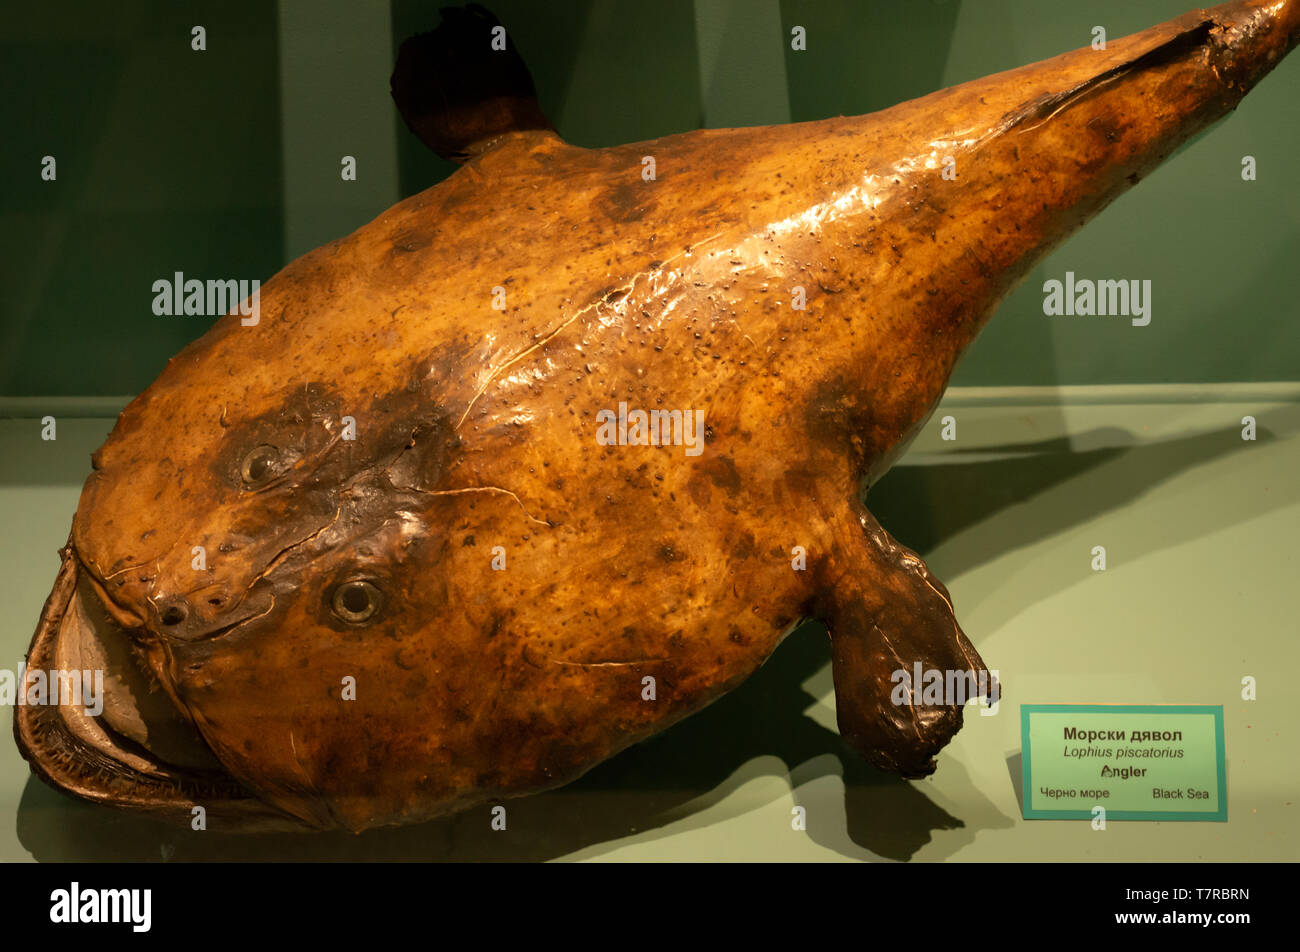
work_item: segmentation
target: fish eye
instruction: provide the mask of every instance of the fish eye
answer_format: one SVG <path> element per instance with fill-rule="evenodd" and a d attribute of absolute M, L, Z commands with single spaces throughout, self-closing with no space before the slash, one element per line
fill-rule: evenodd
<path fill-rule="evenodd" d="M 381 591 L 370 581 L 363 579 L 354 579 L 340 584 L 334 589 L 331 600 L 332 611 L 340 620 L 354 624 L 365 622 L 373 617 L 380 609 L 383 599 Z"/>
<path fill-rule="evenodd" d="M 274 446 L 264 444 L 256 447 L 248 453 L 242 462 L 240 470 L 243 483 L 249 488 L 258 488 L 269 483 L 279 472 L 280 451 Z"/>

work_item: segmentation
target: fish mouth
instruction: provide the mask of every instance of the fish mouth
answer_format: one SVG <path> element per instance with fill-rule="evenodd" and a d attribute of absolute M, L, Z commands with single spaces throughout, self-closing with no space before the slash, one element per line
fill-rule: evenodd
<path fill-rule="evenodd" d="M 161 819 L 193 823 L 203 807 L 204 827 L 219 817 L 220 827 L 248 831 L 302 830 L 303 822 L 264 802 L 224 768 L 191 720 L 158 681 L 139 650 L 144 631 L 125 629 L 106 608 L 92 580 L 70 544 L 62 552 L 62 566 L 42 614 L 27 657 L 27 672 L 45 671 L 49 681 L 41 703 L 15 704 L 14 730 L 17 747 L 39 777 L 57 789 L 87 801 L 139 811 Z M 81 690 L 55 690 L 52 673 L 81 672 Z M 26 699 L 30 673 L 17 690 Z"/>

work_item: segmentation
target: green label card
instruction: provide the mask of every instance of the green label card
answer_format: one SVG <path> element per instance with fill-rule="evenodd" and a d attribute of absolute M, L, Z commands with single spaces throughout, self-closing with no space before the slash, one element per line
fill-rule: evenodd
<path fill-rule="evenodd" d="M 1023 787 L 1023 814 L 1026 819 L 1091 819 L 1097 806 L 1104 807 L 1107 820 L 1180 820 L 1227 821 L 1227 809 L 1223 706 L 1021 704 Z"/>

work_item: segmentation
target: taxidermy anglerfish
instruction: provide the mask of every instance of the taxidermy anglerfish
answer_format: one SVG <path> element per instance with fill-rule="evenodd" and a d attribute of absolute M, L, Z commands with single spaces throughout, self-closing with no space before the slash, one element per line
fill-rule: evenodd
<path fill-rule="evenodd" d="M 860 501 L 930 416 L 959 357 L 1003 297 L 1048 251 L 1237 102 L 1298 40 L 1300 0 L 1237 0 L 1108 43 L 958 86 L 871 115 L 761 128 L 701 130 L 626 146 L 586 150 L 564 143 L 542 115 L 521 61 L 491 49 L 492 18 L 480 9 L 448 13 L 440 29 L 405 46 L 392 84 L 409 127 L 437 150 L 464 163 L 449 179 L 392 207 L 363 228 L 297 259 L 262 287 L 257 321 L 234 312 L 171 360 L 156 381 L 127 407 L 92 462 L 58 576 L 28 654 L 32 669 L 104 669 L 104 711 L 96 719 L 73 700 L 14 708 L 17 743 L 42 779 L 81 798 L 186 819 L 202 804 L 213 828 L 365 828 L 411 822 L 557 786 L 700 709 L 749 677 L 800 619 L 818 617 L 828 626 L 840 733 L 868 762 L 911 778 L 927 774 L 963 719 L 961 703 L 896 703 L 897 671 L 988 671 L 957 623 L 948 593 L 916 554 L 891 538 Z"/>

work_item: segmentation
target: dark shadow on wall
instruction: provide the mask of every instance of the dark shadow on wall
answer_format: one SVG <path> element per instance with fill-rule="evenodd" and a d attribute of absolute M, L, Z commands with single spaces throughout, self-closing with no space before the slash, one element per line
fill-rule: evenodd
<path fill-rule="evenodd" d="M 1201 465 L 1244 450 L 1239 424 L 1225 428 L 1143 445 L 1123 430 L 1095 430 L 1072 434 L 1070 438 L 1019 445 L 1015 450 L 1032 454 L 990 461 L 895 468 L 873 489 L 866 503 L 880 522 L 899 541 L 923 554 L 975 525 L 983 527 L 977 535 L 968 534 L 960 550 L 961 564 L 946 570 L 956 576 L 1005 552 L 1026 547 L 1124 506 L 1162 482 Z M 1300 500 L 1300 481 L 1292 481 L 1267 498 L 1221 498 L 1205 516 L 1219 520 L 1167 524 L 1146 539 L 1145 554 L 1169 548 Z M 997 518 L 1001 514 L 1056 486 L 1079 479 L 1079 492 L 1060 494 L 1053 502 L 1050 524 L 1019 518 Z M 1300 406 L 1272 410 L 1260 422 L 1255 446 L 1264 446 L 1300 430 Z M 1099 445 L 1095 450 L 1070 451 L 1070 443 Z M 988 446 L 985 451 L 1013 448 Z"/>
<path fill-rule="evenodd" d="M 583 852 L 595 856 L 623 837 L 676 834 L 705 823 L 704 811 L 726 809 L 725 796 L 758 775 L 781 776 L 801 792 L 820 777 L 840 777 L 844 786 L 844 822 L 833 828 L 810 823 L 808 833 L 822 845 L 846 855 L 907 860 L 942 830 L 962 830 L 962 836 L 946 838 L 946 851 L 955 851 L 984 829 L 1004 828 L 1015 822 L 970 785 L 957 762 L 940 754 L 938 768 L 960 787 L 971 812 L 955 817 L 927 796 L 924 784 L 907 782 L 868 767 L 837 735 L 805 714 L 818 700 L 804 684 L 824 675 L 829 650 L 824 627 L 812 622 L 793 634 L 748 681 L 710 707 L 651 740 L 621 753 L 566 788 L 508 802 L 508 832 L 492 832 L 487 807 L 414 827 L 361 834 L 237 835 L 179 829 L 71 800 L 30 778 L 19 806 L 16 831 L 24 846 L 39 860 L 546 860 Z M 1144 494 L 1156 483 L 1241 449 L 1240 432 L 1232 428 L 1149 445 L 1108 447 L 1074 453 L 1061 441 L 1022 445 L 1012 467 L 1001 461 L 898 468 L 872 489 L 870 506 L 890 532 L 923 552 L 959 531 L 982 525 L 993 546 L 967 547 L 964 563 L 946 569 L 957 576 L 1008 547 L 1050 537 Z M 1009 519 L 999 515 L 1022 500 L 1067 483 L 1076 483 L 1075 504 L 1052 509 L 1052 517 L 1002 532 Z M 1293 502 L 1300 490 L 1296 485 L 1287 498 L 1241 498 L 1221 517 L 1234 524 Z M 1218 531 L 1218 524 L 1175 527 L 1155 545 L 1172 544 L 1184 536 Z M 1287 412 L 1273 422 L 1290 432 L 1300 428 L 1300 416 Z M 979 718 L 969 711 L 966 730 L 979 730 Z M 1275 437 L 1261 429 L 1261 441 Z"/>

